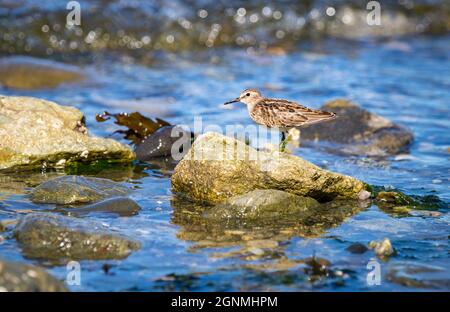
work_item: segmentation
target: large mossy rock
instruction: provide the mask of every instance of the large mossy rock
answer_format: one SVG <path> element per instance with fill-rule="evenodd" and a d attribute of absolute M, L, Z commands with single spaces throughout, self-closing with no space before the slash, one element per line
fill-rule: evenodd
<path fill-rule="evenodd" d="M 179 163 L 176 167 L 171 181 L 174 192 L 184 194 L 195 200 L 210 202 L 220 202 L 230 197 L 243 194 L 258 189 L 272 189 L 285 191 L 296 195 L 311 197 L 319 201 L 328 201 L 334 199 L 349 199 L 368 198 L 362 182 L 354 178 L 325 170 L 299 157 L 277 151 L 269 152 L 258 151 L 238 140 L 215 133 L 209 132 L 198 137 L 191 149 Z"/>
<path fill-rule="evenodd" d="M 395 124 L 383 117 L 369 112 L 346 100 L 334 100 L 325 104 L 321 109 L 335 112 L 338 118 L 328 122 L 309 125 L 301 128 L 301 140 L 314 141 L 316 140 L 337 143 L 337 147 L 330 147 L 334 151 L 349 155 L 366 156 L 386 156 L 399 153 L 405 151 L 413 140 L 413 135 L 410 130 L 402 126 Z"/>
<path fill-rule="evenodd" d="M 22 248 L 24 255 L 29 258 L 36 259 L 54 260 L 67 259 L 122 259 L 129 256 L 131 252 L 140 248 L 140 243 L 121 235 L 117 234 L 102 224 L 73 217 L 67 217 L 49 213 L 32 213 L 23 217 L 16 226 L 13 233 Z"/>
<path fill-rule="evenodd" d="M 89 136 L 83 124 L 83 114 L 76 108 L 59 105 L 53 102 L 30 97 L 0 96 L 0 170 L 24 167 L 35 167 L 44 165 L 48 167 L 61 167 L 76 162 L 89 162 L 99 160 L 105 160 L 111 162 L 129 162 L 135 159 L 135 155 L 131 148 L 112 139 Z"/>
<path fill-rule="evenodd" d="M 43 269 L 35 266 L 11 262 L 0 260 L 0 292 L 66 292 L 67 290 L 64 284 L 57 280 Z"/>
<path fill-rule="evenodd" d="M 41 184 L 32 191 L 31 196 L 31 200 L 36 203 L 55 204 L 60 204 L 62 205 L 88 203 L 98 201 L 109 197 L 126 195 L 130 192 L 126 186 L 108 179 L 90 177 L 76 176 L 68 175 L 55 178 Z"/>

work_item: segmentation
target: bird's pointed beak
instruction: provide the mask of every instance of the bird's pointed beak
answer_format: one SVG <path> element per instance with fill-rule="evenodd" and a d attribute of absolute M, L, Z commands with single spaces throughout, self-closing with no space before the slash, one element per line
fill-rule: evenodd
<path fill-rule="evenodd" d="M 240 98 L 237 98 L 235 99 L 224 103 L 224 105 L 232 104 L 233 103 L 240 102 Z"/>

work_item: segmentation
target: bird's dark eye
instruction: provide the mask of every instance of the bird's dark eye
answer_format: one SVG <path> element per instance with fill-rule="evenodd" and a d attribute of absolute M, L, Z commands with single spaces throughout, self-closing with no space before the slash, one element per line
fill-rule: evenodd
<path fill-rule="evenodd" d="M 246 96 L 250 96 L 250 93 L 247 93 Z"/>

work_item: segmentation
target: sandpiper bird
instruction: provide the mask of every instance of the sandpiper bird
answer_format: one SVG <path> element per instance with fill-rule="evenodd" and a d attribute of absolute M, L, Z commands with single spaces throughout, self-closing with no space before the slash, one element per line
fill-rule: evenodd
<path fill-rule="evenodd" d="M 289 139 L 285 134 L 290 128 L 298 127 L 333 119 L 336 117 L 335 113 L 312 109 L 291 101 L 280 99 L 274 99 L 264 98 L 259 91 L 252 89 L 247 89 L 242 91 L 239 97 L 231 101 L 224 103 L 225 105 L 237 102 L 241 102 L 247 105 L 248 111 L 251 118 L 257 123 L 271 128 L 276 127 L 281 130 L 282 139 L 280 145 L 280 150 L 284 151 L 286 145 Z"/>

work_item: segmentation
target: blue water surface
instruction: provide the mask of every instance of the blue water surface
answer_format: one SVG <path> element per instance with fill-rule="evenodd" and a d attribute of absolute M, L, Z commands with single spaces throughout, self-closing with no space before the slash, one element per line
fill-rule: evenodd
<path fill-rule="evenodd" d="M 276 235 L 262 239 L 276 242 L 275 252 L 270 257 L 254 258 L 235 251 L 247 244 L 242 240 L 222 245 L 214 235 L 194 235 L 195 231 L 175 221 L 170 181 L 172 167 L 155 164 L 142 165 L 130 172 L 116 174 L 115 180 L 128 182 L 134 189 L 132 196 L 144 209 L 137 216 L 114 218 L 103 216 L 90 217 L 141 241 L 142 248 L 123 261 L 107 261 L 112 267 L 107 275 L 101 268 L 106 261 L 81 261 L 82 286 L 69 286 L 72 291 L 84 291 L 231 290 L 363 290 L 367 291 L 416 290 L 450 290 L 449 232 L 450 172 L 450 53 L 450 37 L 418 37 L 378 42 L 374 41 L 349 42 L 329 40 L 318 43 L 300 43 L 295 51 L 282 56 L 249 54 L 246 49 L 227 49 L 196 53 L 165 55 L 149 66 L 106 60 L 82 67 L 90 77 L 89 83 L 36 91 L 0 90 L 2 94 L 34 96 L 77 107 L 85 113 L 91 134 L 121 138 L 111 133 L 119 127 L 111 123 L 95 123 L 95 114 L 105 111 L 116 112 L 138 111 L 150 117 L 160 117 L 176 124 L 193 125 L 195 116 L 201 116 L 205 125 L 252 124 L 244 106 L 223 107 L 222 103 L 236 97 L 241 90 L 250 87 L 260 89 L 265 96 L 291 99 L 315 108 L 332 99 L 339 98 L 349 99 L 366 109 L 410 128 L 415 138 L 408 153 L 381 159 L 334 155 L 312 145 L 292 150 L 295 154 L 330 170 L 354 176 L 370 184 L 395 188 L 412 195 L 435 195 L 448 204 L 435 215 L 395 216 L 372 205 L 316 237 L 286 236 L 281 239 Z M 380 240 L 386 237 L 390 239 L 397 254 L 385 261 L 377 259 L 371 250 L 363 254 L 351 254 L 345 249 L 353 243 L 367 244 L 370 240 Z M 21 194 L 0 194 L 0 205 L 7 208 L 28 209 L 43 209 L 29 202 L 25 189 Z M 314 281 L 307 272 L 308 267 L 299 260 L 314 256 L 329 261 L 330 273 Z M 40 262 L 24 259 L 15 241 L 11 239 L 0 244 L 0 253 L 3 258 L 33 263 Z M 367 282 L 368 262 L 375 258 L 381 269 L 381 285 L 370 286 Z M 48 266 L 49 272 L 64 280 L 68 270 L 63 266 Z"/>

